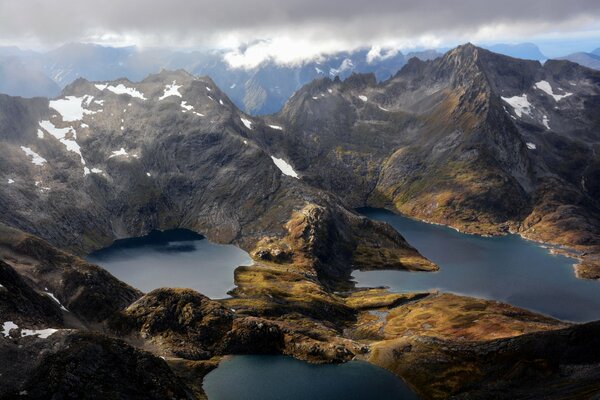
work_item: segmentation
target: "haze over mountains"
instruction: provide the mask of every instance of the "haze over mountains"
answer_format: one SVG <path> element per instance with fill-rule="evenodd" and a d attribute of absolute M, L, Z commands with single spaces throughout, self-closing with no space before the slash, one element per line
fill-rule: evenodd
<path fill-rule="evenodd" d="M 279 111 L 287 99 L 303 85 L 319 78 L 339 76 L 342 80 L 354 73 L 374 73 L 378 82 L 393 76 L 413 56 L 425 61 L 443 55 L 444 49 L 403 53 L 399 51 L 381 50 L 374 48 L 325 55 L 317 59 L 291 65 L 282 64 L 272 60 L 267 60 L 252 68 L 232 67 L 226 59 L 226 51 L 194 51 L 188 52 L 164 49 L 139 49 L 133 46 L 117 48 L 89 44 L 71 43 L 48 52 L 23 51 L 16 47 L 0 47 L 0 93 L 26 97 L 42 96 L 54 97 L 67 85 L 81 77 L 91 80 L 112 80 L 124 77 L 134 81 L 140 81 L 149 74 L 158 72 L 163 69 L 183 69 L 195 75 L 211 77 L 239 108 L 252 115 L 268 114 Z M 547 58 L 536 45 L 529 43 L 515 44 L 500 44 L 484 47 L 494 52 L 517 58 L 543 61 Z M 563 58 L 591 68 L 600 68 L 599 55 L 593 52 L 572 54 Z"/>
<path fill-rule="evenodd" d="M 0 49 L 0 57 L 7 65 L 0 75 L 0 92 L 27 97 L 34 95 L 52 97 L 57 95 L 61 89 L 80 77 L 96 81 L 103 80 L 112 80 L 124 77 L 134 81 L 139 81 L 151 73 L 156 73 L 163 69 L 183 69 L 193 74 L 210 76 L 228 95 L 236 105 L 251 114 L 265 114 L 278 111 L 293 92 L 314 79 L 327 76 L 345 78 L 356 72 L 372 72 L 381 80 L 389 78 L 413 56 L 429 59 L 440 54 L 434 51 L 426 51 L 404 55 L 400 52 L 380 55 L 364 50 L 337 53 L 298 65 L 282 65 L 273 61 L 265 61 L 255 68 L 234 68 L 227 62 L 223 51 L 204 51 L 184 52 L 158 49 L 140 50 L 135 47 L 114 48 L 88 44 L 68 44 L 46 53 L 25 52 L 15 48 Z"/>
<path fill-rule="evenodd" d="M 590 68 L 600 70 L 600 48 L 588 53 L 586 52 L 581 52 L 573 53 L 564 57 L 558 59 L 563 59 L 571 61 Z"/>

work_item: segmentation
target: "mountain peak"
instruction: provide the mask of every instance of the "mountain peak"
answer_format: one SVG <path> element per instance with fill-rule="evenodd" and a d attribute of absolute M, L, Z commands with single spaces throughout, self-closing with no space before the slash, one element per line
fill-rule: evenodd
<path fill-rule="evenodd" d="M 484 50 L 469 42 L 465 44 L 460 45 L 446 53 L 445 57 L 449 57 L 470 58 L 468 59 L 475 58 L 478 56 L 480 50 Z"/>

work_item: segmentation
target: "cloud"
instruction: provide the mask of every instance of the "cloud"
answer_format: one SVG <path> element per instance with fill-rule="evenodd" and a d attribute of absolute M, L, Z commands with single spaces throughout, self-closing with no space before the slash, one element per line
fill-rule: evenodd
<path fill-rule="evenodd" d="M 81 0 L 1 0 L 0 5 L 0 36 L 4 42 L 37 44 L 50 46 L 72 41 L 83 41 L 114 44 L 135 44 L 145 46 L 210 47 L 232 48 L 227 57 L 232 65 L 247 66 L 269 59 L 290 63 L 327 52 L 378 45 L 371 57 L 384 57 L 390 49 L 450 45 L 464 41 L 509 40 L 562 32 L 575 32 L 598 23 L 600 15 L 600 0 L 493 0 L 419 0 L 347 0 L 343 1 L 311 0 L 105 0 L 101 1 Z"/>

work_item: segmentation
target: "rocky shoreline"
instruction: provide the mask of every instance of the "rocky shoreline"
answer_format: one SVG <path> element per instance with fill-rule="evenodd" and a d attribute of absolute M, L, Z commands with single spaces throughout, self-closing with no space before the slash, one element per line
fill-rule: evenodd
<path fill-rule="evenodd" d="M 344 362 L 357 358 L 388 369 L 406 382 L 423 398 L 445 398 L 450 397 L 487 398 L 490 389 L 498 392 L 498 398 L 509 398 L 525 388 L 545 393 L 545 383 L 559 379 L 561 391 L 596 390 L 600 355 L 585 349 L 596 340 L 599 324 L 572 325 L 497 302 L 440 293 L 392 293 L 384 289 L 354 289 L 346 284 L 346 291 L 336 291 L 320 282 L 315 271 L 310 271 L 307 264 L 260 262 L 235 270 L 235 288 L 231 298 L 215 301 L 189 289 L 158 289 L 144 295 L 82 260 L 55 249 L 43 241 L 14 230 L 5 230 L 0 251 L 3 260 L 0 278 L 0 306 L 19 294 L 18 309 L 3 309 L 1 314 L 19 327 L 8 330 L 0 339 L 0 354 L 9 361 L 0 373 L 12 377 L 0 384 L 0 397 L 7 398 L 23 393 L 26 398 L 38 398 L 43 389 L 55 393 L 80 393 L 83 399 L 92 390 L 105 393 L 131 392 L 146 398 L 205 398 L 200 382 L 228 354 L 283 354 L 314 363 Z M 22 336 L 25 329 L 57 329 L 45 339 L 37 335 Z M 131 367 L 127 371 L 109 369 L 112 362 L 144 367 Z M 90 304 L 104 304 L 105 311 L 89 315 Z M 24 307 L 43 307 L 39 313 L 23 313 Z M 44 290 L 52 290 L 60 304 L 44 294 Z M 574 386 L 567 376 L 587 384 Z M 523 350 L 532 343 L 542 343 L 533 350 Z M 75 276 L 67 266 L 78 265 Z M 68 374 L 71 384 L 62 383 Z"/>

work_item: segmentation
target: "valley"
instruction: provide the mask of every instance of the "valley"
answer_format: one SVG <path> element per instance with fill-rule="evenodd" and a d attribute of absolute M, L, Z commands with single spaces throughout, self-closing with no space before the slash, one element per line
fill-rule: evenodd
<path fill-rule="evenodd" d="M 600 263 L 600 207 L 598 203 L 600 73 L 564 61 L 526 61 L 498 55 L 467 43 L 430 62 L 411 59 L 399 72 L 383 82 L 368 74 L 313 81 L 296 92 L 280 112 L 259 118 L 242 112 L 212 80 L 179 70 L 150 75 L 139 82 L 75 80 L 55 99 L 0 96 L 0 358 L 10 361 L 0 365 L 0 398 L 81 395 L 93 390 L 115 395 L 125 392 L 136 398 L 206 398 L 221 368 L 239 362 L 260 367 L 266 357 L 288 356 L 314 364 L 349 364 L 322 367 L 349 369 L 361 365 L 410 398 L 517 398 L 525 393 L 532 398 L 583 398 L 600 390 L 600 324 L 596 322 Z M 488 238 L 456 233 L 380 211 L 355 212 L 358 207 L 379 207 Z M 507 234 L 515 234 L 559 247 L 577 260 L 548 254 L 547 250 Z M 300 369 L 310 377 L 312 366 L 285 359 L 282 368 Z M 238 248 L 217 253 L 217 246 L 227 244 Z M 129 266 L 115 264 L 127 252 Z M 241 371 L 222 381 L 244 379 Z M 561 308 L 560 300 L 569 298 L 569 305 Z M 128 266 L 136 271 L 121 276 Z M 196 273 L 205 281 L 195 284 Z M 203 273 L 212 264 L 215 272 Z"/>

